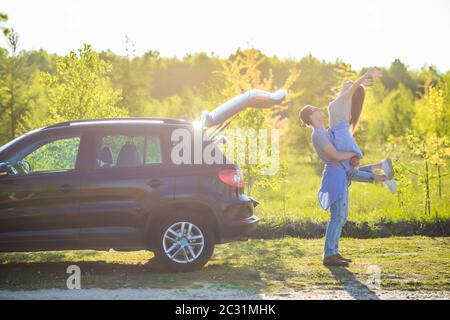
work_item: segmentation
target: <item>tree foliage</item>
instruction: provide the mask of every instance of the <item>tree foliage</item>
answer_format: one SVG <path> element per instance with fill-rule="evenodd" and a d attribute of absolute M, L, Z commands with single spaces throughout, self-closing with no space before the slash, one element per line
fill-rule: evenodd
<path fill-rule="evenodd" d="M 6 124 L 3 128 L 3 133 L 9 141 L 17 136 L 17 129 L 27 109 L 29 101 L 29 91 L 27 87 L 30 77 L 30 70 L 26 63 L 26 57 L 19 49 L 19 34 L 13 30 L 9 30 L 7 38 L 8 47 L 0 62 L 0 102 L 2 114 Z"/>
<path fill-rule="evenodd" d="M 3 25 L 8 19 L 8 15 L 4 13 L 0 12 L 0 31 L 1 29 L 4 36 L 9 36 L 11 30 Z"/>
<path fill-rule="evenodd" d="M 123 108 L 119 108 L 117 105 L 121 98 L 121 91 L 112 88 L 107 75 L 111 69 L 111 65 L 100 59 L 98 54 L 93 51 L 89 45 L 86 45 L 77 52 L 73 51 L 66 56 L 58 59 L 56 64 L 57 68 L 55 73 L 51 74 L 47 72 L 42 75 L 48 100 L 48 115 L 47 124 L 67 120 L 97 118 L 105 118 L 122 117 L 128 114 L 127 110 Z"/>

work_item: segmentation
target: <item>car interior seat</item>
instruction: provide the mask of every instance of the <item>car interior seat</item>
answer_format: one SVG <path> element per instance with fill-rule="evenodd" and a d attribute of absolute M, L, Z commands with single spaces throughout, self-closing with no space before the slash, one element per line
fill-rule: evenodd
<path fill-rule="evenodd" d="M 131 141 L 127 141 L 123 146 L 120 151 L 118 155 L 117 162 L 117 167 L 133 167 L 142 165 L 141 155 L 140 154 L 135 143 Z"/>
<path fill-rule="evenodd" d="M 98 159 L 100 163 L 99 162 L 99 167 L 103 168 L 107 167 L 106 168 L 112 167 L 111 166 L 113 162 L 113 158 L 111 150 L 109 147 L 105 146 L 100 150 Z"/>

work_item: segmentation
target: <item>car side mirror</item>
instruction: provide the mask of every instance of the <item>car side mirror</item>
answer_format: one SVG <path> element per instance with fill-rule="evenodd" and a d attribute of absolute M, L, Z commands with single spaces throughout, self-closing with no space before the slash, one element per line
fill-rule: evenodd
<path fill-rule="evenodd" d="M 5 163 L 0 163 L 0 177 L 9 175 L 8 165 Z"/>

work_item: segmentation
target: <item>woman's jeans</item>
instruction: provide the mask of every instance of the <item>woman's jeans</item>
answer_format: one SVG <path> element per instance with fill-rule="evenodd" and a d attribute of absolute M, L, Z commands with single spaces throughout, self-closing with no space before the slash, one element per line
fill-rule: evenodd
<path fill-rule="evenodd" d="M 326 235 L 324 253 L 325 257 L 338 254 L 339 240 L 341 236 L 342 229 L 347 220 L 348 214 L 348 186 L 341 199 L 338 200 L 333 203 L 330 208 L 330 220 L 326 231 Z M 374 173 L 372 172 L 373 166 L 371 165 L 355 168 L 347 172 L 351 181 L 366 182 L 370 183 L 374 181 Z"/>
<path fill-rule="evenodd" d="M 374 165 L 367 165 L 361 167 L 355 168 L 350 166 L 348 170 L 347 169 L 347 174 L 350 180 L 360 182 L 366 183 L 370 183 L 374 181 L 376 175 L 372 172 L 373 166 Z"/>

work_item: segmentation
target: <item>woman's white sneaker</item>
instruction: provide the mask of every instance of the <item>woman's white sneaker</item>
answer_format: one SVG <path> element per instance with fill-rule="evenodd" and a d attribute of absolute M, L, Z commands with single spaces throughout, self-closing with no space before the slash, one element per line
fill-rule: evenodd
<path fill-rule="evenodd" d="M 381 161 L 381 167 L 385 174 L 388 180 L 392 180 L 394 176 L 394 171 L 392 163 L 392 160 L 389 158 L 387 158 Z"/>
<path fill-rule="evenodd" d="M 393 195 L 394 194 L 396 193 L 396 183 L 395 179 L 389 179 L 391 180 L 386 179 L 384 182 L 385 184 Z"/>

